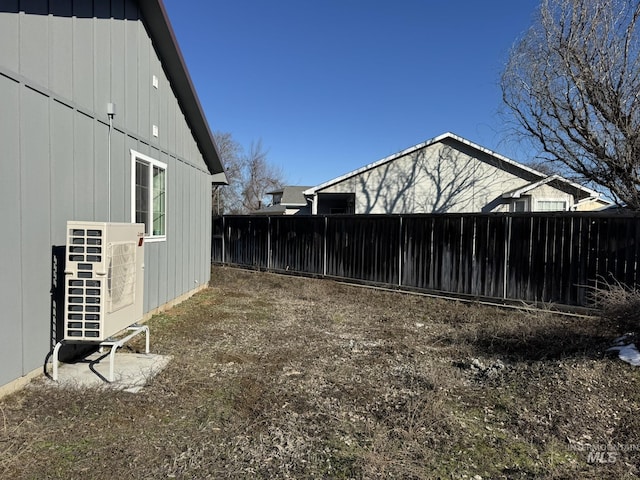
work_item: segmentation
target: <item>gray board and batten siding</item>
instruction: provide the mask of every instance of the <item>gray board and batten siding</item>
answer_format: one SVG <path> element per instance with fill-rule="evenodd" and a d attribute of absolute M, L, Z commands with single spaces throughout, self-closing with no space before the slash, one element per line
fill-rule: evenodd
<path fill-rule="evenodd" d="M 222 172 L 212 140 L 203 139 L 209 131 L 204 117 L 192 119 L 200 107 L 194 93 L 179 92 L 174 82 L 179 64 L 166 65 L 166 46 L 176 42 L 166 21 L 166 13 L 160 2 L 59 0 L 0 1 L 0 203 L 2 267 L 0 271 L 0 387 L 40 368 L 52 344 L 52 269 L 61 268 L 54 260 L 54 252 L 64 245 L 67 220 L 132 222 L 132 150 L 166 164 L 166 239 L 146 243 L 144 312 L 150 312 L 207 284 L 210 276 L 211 176 Z M 177 79 L 180 88 L 193 87 L 185 70 Z M 115 103 L 116 111 L 110 135 L 107 104 Z M 155 7 L 160 9 L 151 20 L 142 17 Z M 177 48 L 172 59 L 183 60 Z M 153 126 L 158 126 L 158 136 L 153 136 Z"/>

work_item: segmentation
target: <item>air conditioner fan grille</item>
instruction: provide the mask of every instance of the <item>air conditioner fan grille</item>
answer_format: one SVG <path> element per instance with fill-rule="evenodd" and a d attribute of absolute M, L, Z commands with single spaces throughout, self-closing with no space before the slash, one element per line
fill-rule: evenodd
<path fill-rule="evenodd" d="M 109 261 L 108 270 L 107 287 L 106 308 L 108 313 L 114 312 L 127 306 L 132 305 L 135 301 L 136 279 L 136 242 L 123 242 L 108 244 L 108 257 Z"/>

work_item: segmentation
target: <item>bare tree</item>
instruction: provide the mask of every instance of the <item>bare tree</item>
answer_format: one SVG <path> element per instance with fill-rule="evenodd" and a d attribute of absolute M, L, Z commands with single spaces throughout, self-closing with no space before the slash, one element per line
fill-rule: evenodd
<path fill-rule="evenodd" d="M 284 176 L 281 170 L 275 166 L 268 163 L 267 158 L 267 152 L 263 150 L 262 143 L 260 140 L 252 143 L 248 154 L 245 158 L 245 170 L 243 180 L 243 188 L 242 193 L 244 210 L 250 213 L 260 209 L 265 204 L 267 192 L 282 187 L 284 183 Z"/>
<path fill-rule="evenodd" d="M 560 171 L 552 164 L 546 161 L 542 160 L 532 160 L 525 164 L 529 167 L 548 176 L 556 174 L 560 174 Z"/>
<path fill-rule="evenodd" d="M 221 213 L 230 214 L 239 214 L 250 213 L 259 209 L 265 202 L 266 193 L 271 190 L 279 188 L 284 185 L 284 174 L 279 168 L 269 163 L 267 157 L 267 152 L 263 149 L 261 141 L 254 142 L 250 145 L 249 152 L 245 153 L 243 148 L 229 133 L 217 131 L 214 135 L 220 156 L 224 165 L 229 185 L 218 187 L 214 194 L 219 196 Z M 214 209 L 218 199 L 214 196 Z"/>
<path fill-rule="evenodd" d="M 231 134 L 226 132 L 215 132 L 214 136 L 229 185 L 214 187 L 214 211 L 219 211 L 218 213 L 238 214 L 243 212 L 242 197 L 242 183 L 244 162 L 242 146 L 234 140 Z"/>
<path fill-rule="evenodd" d="M 577 173 L 582 179 L 604 186 L 622 203 L 636 210 L 640 209 L 640 39 L 638 31 L 640 4 L 637 0 L 542 0 L 539 14 L 533 25 L 513 49 L 502 76 L 501 84 L 504 101 L 514 115 L 522 131 L 541 147 L 543 159 Z"/>

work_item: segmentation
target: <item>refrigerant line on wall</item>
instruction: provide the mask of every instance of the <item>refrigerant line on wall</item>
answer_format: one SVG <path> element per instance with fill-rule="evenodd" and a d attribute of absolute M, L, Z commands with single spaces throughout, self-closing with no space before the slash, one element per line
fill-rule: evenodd
<path fill-rule="evenodd" d="M 109 119 L 108 134 L 108 199 L 108 217 L 107 221 L 111 223 L 111 140 L 113 125 L 113 118 L 115 115 L 115 103 L 107 103 L 107 114 Z"/>

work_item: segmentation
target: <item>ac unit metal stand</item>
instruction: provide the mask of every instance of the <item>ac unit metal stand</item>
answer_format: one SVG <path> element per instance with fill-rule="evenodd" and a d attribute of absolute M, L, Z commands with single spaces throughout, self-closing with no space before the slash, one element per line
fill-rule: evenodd
<path fill-rule="evenodd" d="M 125 329 L 131 332 L 125 337 L 118 339 L 110 339 L 97 343 L 102 353 L 103 347 L 110 347 L 109 360 L 109 374 L 108 381 L 111 382 L 115 381 L 114 368 L 115 352 L 120 348 L 131 339 L 144 332 L 145 334 L 145 353 L 149 354 L 150 349 L 149 332 L 149 327 L 145 325 L 135 325 L 135 324 Z M 60 340 L 54 348 L 52 358 L 53 367 L 52 372 L 52 377 L 54 381 L 58 381 L 58 366 L 59 362 L 58 357 L 60 348 L 65 344 L 86 344 L 91 342 L 84 341 Z"/>

